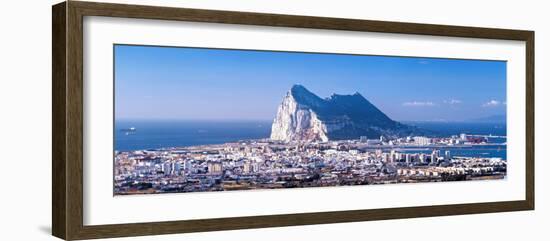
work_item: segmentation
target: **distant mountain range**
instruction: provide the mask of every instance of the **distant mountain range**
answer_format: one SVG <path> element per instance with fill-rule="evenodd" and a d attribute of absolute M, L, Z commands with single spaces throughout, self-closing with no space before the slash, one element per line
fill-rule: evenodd
<path fill-rule="evenodd" d="M 295 85 L 287 92 L 278 108 L 277 115 L 272 124 L 271 139 L 283 141 L 323 141 L 349 139 L 357 139 L 363 136 L 370 138 L 378 138 L 382 136 L 390 137 L 403 136 L 414 134 L 422 134 L 422 130 L 418 128 L 400 123 L 391 119 L 360 94 L 356 93 L 352 95 L 341 95 L 333 94 L 330 98 L 323 99 L 308 90 L 303 86 L 299 85 Z"/>

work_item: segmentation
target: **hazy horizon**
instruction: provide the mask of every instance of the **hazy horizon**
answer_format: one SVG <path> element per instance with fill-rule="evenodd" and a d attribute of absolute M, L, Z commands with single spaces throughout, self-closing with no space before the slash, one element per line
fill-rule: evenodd
<path fill-rule="evenodd" d="M 131 120 L 250 121 L 271 121 L 275 117 L 277 109 L 287 91 L 295 84 L 301 84 L 320 97 L 325 98 L 333 94 L 351 94 L 358 92 L 394 120 L 404 122 L 424 121 L 459 122 L 506 114 L 506 62 L 500 61 L 443 59 L 429 58 L 300 53 L 262 51 L 115 45 L 115 120 Z"/>

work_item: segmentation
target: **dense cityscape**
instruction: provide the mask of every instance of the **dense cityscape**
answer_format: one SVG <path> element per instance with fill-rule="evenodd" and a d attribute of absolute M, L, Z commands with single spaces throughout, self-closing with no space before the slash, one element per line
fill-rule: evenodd
<path fill-rule="evenodd" d="M 459 155 L 461 149 L 488 147 L 498 150 L 506 151 L 506 143 L 493 143 L 490 139 L 506 137 L 461 134 L 456 136 L 441 138 L 433 138 L 422 136 L 388 139 L 381 137 L 377 139 L 360 138 L 355 140 L 347 140 L 320 142 L 305 142 L 301 141 L 285 142 L 268 139 L 251 140 L 211 145 L 131 151 L 115 151 L 115 195 L 158 193 L 216 191 L 332 186 L 453 181 L 495 179 L 503 179 L 506 175 L 506 159 L 501 157 L 477 155 Z"/>

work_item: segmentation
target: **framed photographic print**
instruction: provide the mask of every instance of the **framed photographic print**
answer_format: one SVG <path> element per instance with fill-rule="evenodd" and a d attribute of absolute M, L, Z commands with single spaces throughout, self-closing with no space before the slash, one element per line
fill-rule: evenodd
<path fill-rule="evenodd" d="M 68 240 L 347 222 L 527 210 L 534 210 L 534 32 L 530 31 L 238 12 L 68 1 L 53 6 L 53 178 L 52 183 L 53 235 Z"/>

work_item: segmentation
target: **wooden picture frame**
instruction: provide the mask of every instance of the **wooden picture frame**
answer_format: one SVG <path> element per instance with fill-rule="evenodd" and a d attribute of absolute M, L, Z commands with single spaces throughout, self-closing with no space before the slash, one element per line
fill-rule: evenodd
<path fill-rule="evenodd" d="M 68 240 L 166 234 L 223 230 L 290 226 L 422 217 L 530 210 L 534 208 L 534 31 L 529 31 L 393 22 L 301 16 L 160 7 L 72 1 L 68 1 L 53 6 L 52 27 L 53 27 L 52 56 L 53 105 L 52 122 L 53 133 L 52 142 L 52 232 L 54 236 Z M 524 41 L 526 45 L 525 59 L 526 63 L 526 113 L 525 200 L 467 204 L 426 206 L 310 213 L 176 221 L 87 226 L 83 224 L 83 63 L 83 16 L 103 16 L 121 18 L 135 18 L 182 21 L 304 28 L 425 35 Z"/>

